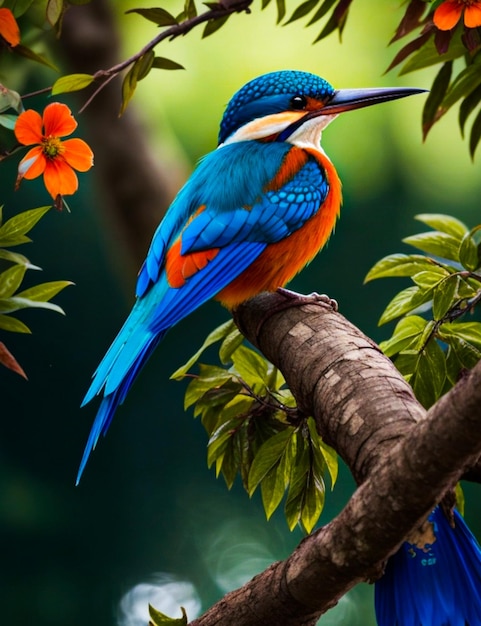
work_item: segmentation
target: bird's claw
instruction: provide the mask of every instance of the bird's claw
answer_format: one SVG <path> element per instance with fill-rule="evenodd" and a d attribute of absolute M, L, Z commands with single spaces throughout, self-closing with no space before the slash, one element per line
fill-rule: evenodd
<path fill-rule="evenodd" d="M 285 288 L 278 288 L 276 291 L 285 297 L 294 301 L 292 305 L 313 304 L 322 303 L 331 307 L 334 312 L 337 312 L 339 308 L 338 303 L 335 299 L 330 298 L 327 294 L 321 294 L 314 292 L 304 295 Z"/>

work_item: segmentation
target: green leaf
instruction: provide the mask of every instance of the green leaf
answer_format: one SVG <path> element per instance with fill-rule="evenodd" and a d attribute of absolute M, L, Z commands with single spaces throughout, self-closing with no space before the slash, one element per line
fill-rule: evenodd
<path fill-rule="evenodd" d="M 433 315 L 435 320 L 440 320 L 445 316 L 449 309 L 453 307 L 458 298 L 458 288 L 460 280 L 460 276 L 453 275 L 439 283 L 435 288 L 433 294 Z"/>
<path fill-rule="evenodd" d="M 286 471 L 286 467 L 290 469 L 290 463 L 287 452 L 292 446 L 287 446 L 278 463 L 269 470 L 260 483 L 262 500 L 267 520 L 268 521 L 281 502 L 288 484 L 290 471 Z"/>
<path fill-rule="evenodd" d="M 17 18 L 23 15 L 30 7 L 33 4 L 34 0 L 5 0 L 2 2 L 2 6 L 10 9 L 15 17 Z"/>
<path fill-rule="evenodd" d="M 306 0 L 300 4 L 294 11 L 290 18 L 286 21 L 284 25 L 291 23 L 303 17 L 313 10 L 316 5 L 318 4 L 319 0 Z"/>
<path fill-rule="evenodd" d="M 402 277 L 411 276 L 423 270 L 427 270 L 438 264 L 435 261 L 422 255 L 393 254 L 383 258 L 374 265 L 368 273 L 364 280 L 364 284 L 375 279 L 386 277 Z"/>
<path fill-rule="evenodd" d="M 292 466 L 292 470 L 289 488 L 284 509 L 287 523 L 290 530 L 292 531 L 301 519 L 302 511 L 305 498 L 307 482 L 307 477 L 310 472 L 310 467 L 309 452 L 301 434 L 297 438 L 299 444 L 296 459 Z"/>
<path fill-rule="evenodd" d="M 184 11 L 186 19 L 192 19 L 192 18 L 197 16 L 198 13 L 197 10 L 194 0 L 185 0 L 184 5 Z"/>
<path fill-rule="evenodd" d="M 46 10 L 46 15 L 47 19 L 51 26 L 55 26 L 60 19 L 63 13 L 64 9 L 64 4 L 63 0 L 48 0 Z"/>
<path fill-rule="evenodd" d="M 277 24 L 279 24 L 283 19 L 285 15 L 286 11 L 285 0 L 276 0 L 277 10 Z"/>
<path fill-rule="evenodd" d="M 429 342 L 418 356 L 415 374 L 410 382 L 417 399 L 426 408 L 432 406 L 441 396 L 446 378 L 446 356 L 442 349 L 437 342 L 434 340 Z"/>
<path fill-rule="evenodd" d="M 326 465 L 331 479 L 331 488 L 333 489 L 337 480 L 338 472 L 338 458 L 335 450 L 323 442 L 317 431 L 314 419 L 310 416 L 307 421 L 309 432 L 312 442 L 312 444 L 315 450 L 319 450 Z"/>
<path fill-rule="evenodd" d="M 478 144 L 481 137 L 481 112 L 480 110 L 474 121 L 471 130 L 469 146 L 471 159 L 474 159 L 474 155 Z"/>
<path fill-rule="evenodd" d="M 50 210 L 51 206 L 47 206 L 25 211 L 9 219 L 0 228 L 0 247 L 7 247 L 20 244 L 31 240 L 23 236 L 32 229 L 35 224 Z"/>
<path fill-rule="evenodd" d="M 462 340 L 481 350 L 481 322 L 454 322 L 452 323 L 446 323 L 441 326 L 438 332 L 441 339 L 451 344 L 451 339 Z"/>
<path fill-rule="evenodd" d="M 18 264 L 23 265 L 28 269 L 40 270 L 41 268 L 30 263 L 30 261 L 25 256 L 18 253 L 15 253 L 8 250 L 0 249 L 0 258 L 10 262 Z"/>
<path fill-rule="evenodd" d="M 465 268 L 470 271 L 473 271 L 477 269 L 479 265 L 478 252 L 478 247 L 470 232 L 467 232 L 463 238 L 459 250 L 459 259 L 463 266 Z"/>
<path fill-rule="evenodd" d="M 267 362 L 264 358 L 254 351 L 244 346 L 239 346 L 237 350 L 232 354 L 233 367 L 235 371 L 249 387 L 256 388 L 266 383 L 267 375 Z"/>
<path fill-rule="evenodd" d="M 399 321 L 394 330 L 392 337 L 388 340 L 381 342 L 380 347 L 386 356 L 391 357 L 398 353 L 411 348 L 413 349 L 419 344 L 419 339 L 422 335 L 427 323 L 426 319 L 413 315 L 409 315 Z"/>
<path fill-rule="evenodd" d="M 264 442 L 257 452 L 250 469 L 248 480 L 248 492 L 251 497 L 259 484 L 274 466 L 279 463 L 280 459 L 287 449 L 291 442 L 294 431 L 294 427 L 287 427 Z"/>
<path fill-rule="evenodd" d="M 200 369 L 200 375 L 192 380 L 189 384 L 186 391 L 184 401 L 184 409 L 187 409 L 201 398 L 209 391 L 216 388 L 220 388 L 223 384 L 231 380 L 231 374 L 222 368 L 217 366 L 210 366 L 201 364 L 199 367 Z"/>
<path fill-rule="evenodd" d="M 0 112 L 4 112 L 11 108 L 20 114 L 23 110 L 23 105 L 22 100 L 19 94 L 15 91 L 8 89 L 4 86 L 0 90 Z"/>
<path fill-rule="evenodd" d="M 157 69 L 172 70 L 181 70 L 186 69 L 182 65 L 170 59 L 163 57 L 156 56 L 153 61 L 152 67 Z"/>
<path fill-rule="evenodd" d="M 232 355 L 242 344 L 244 340 L 243 336 L 235 325 L 230 333 L 223 340 L 219 349 L 219 357 L 222 363 L 225 364 L 229 363 L 232 359 Z"/>
<path fill-rule="evenodd" d="M 149 50 L 141 57 L 136 61 L 136 65 L 138 65 L 137 74 L 137 80 L 139 81 L 145 78 L 148 74 L 152 68 L 155 58 L 155 54 L 153 50 Z"/>
<path fill-rule="evenodd" d="M 0 125 L 9 130 L 14 130 L 18 116 L 14 114 L 10 114 L 4 113 L 0 115 Z"/>
<path fill-rule="evenodd" d="M 215 329 L 209 334 L 200 348 L 186 363 L 175 371 L 169 378 L 176 380 L 181 380 L 198 360 L 201 355 L 207 348 L 215 343 L 224 339 L 237 328 L 233 320 L 229 320 Z"/>
<path fill-rule="evenodd" d="M 12 52 L 18 55 L 46 66 L 58 72 L 58 68 L 54 64 L 44 57 L 42 55 L 38 54 L 29 48 L 20 44 L 12 48 Z"/>
<path fill-rule="evenodd" d="M 224 16 L 214 19 L 207 21 L 207 22 L 202 35 L 202 38 L 205 38 L 211 35 L 220 29 L 227 21 L 230 16 L 229 14 Z"/>
<path fill-rule="evenodd" d="M 442 281 L 451 275 L 447 271 L 440 267 L 434 266 L 428 270 L 419 272 L 411 277 L 414 283 L 423 290 L 429 290 L 434 288 Z"/>
<path fill-rule="evenodd" d="M 70 281 L 51 281 L 34 286 L 17 294 L 17 297 L 27 299 L 38 302 L 47 302 L 65 288 L 74 284 Z"/>
<path fill-rule="evenodd" d="M 91 84 L 95 79 L 94 75 L 78 73 L 76 74 L 71 74 L 63 76 L 56 80 L 52 88 L 51 93 L 52 95 L 56 95 L 62 93 L 74 92 L 83 89 Z"/>
<path fill-rule="evenodd" d="M 127 10 L 126 14 L 132 13 L 136 13 L 140 15 L 149 21 L 153 22 L 159 26 L 168 26 L 175 25 L 178 23 L 175 17 L 163 8 L 158 7 L 156 8 L 140 8 Z"/>
<path fill-rule="evenodd" d="M 325 0 L 308 23 L 307 26 L 309 26 L 323 18 L 336 2 L 338 0 Z"/>
<path fill-rule="evenodd" d="M 8 298 L 13 295 L 20 285 L 24 277 L 27 267 L 24 265 L 16 264 L 6 270 L 0 274 L 0 299 Z"/>
<path fill-rule="evenodd" d="M 459 113 L 459 123 L 461 131 L 462 136 L 464 137 L 464 130 L 466 122 L 469 116 L 479 104 L 481 101 L 481 85 L 479 85 L 471 94 L 464 99 L 460 106 Z"/>
<path fill-rule="evenodd" d="M 481 359 L 481 351 L 470 343 L 453 334 L 444 338 L 449 345 L 449 349 L 447 361 L 448 374 L 453 385 L 458 381 L 459 375 L 462 369 L 472 369 Z"/>
<path fill-rule="evenodd" d="M 306 483 L 306 487 L 301 510 L 300 522 L 306 533 L 310 533 L 317 522 L 324 507 L 325 495 L 325 488 L 323 480 L 313 472 L 311 472 Z"/>
<path fill-rule="evenodd" d="M 442 65 L 435 79 L 425 102 L 422 114 L 422 119 L 423 139 L 425 139 L 430 129 L 440 116 L 438 110 L 449 86 L 452 70 L 452 61 L 448 61 Z"/>
<path fill-rule="evenodd" d="M 472 64 L 465 68 L 456 78 L 447 93 L 441 105 L 444 110 L 448 110 L 452 106 L 461 98 L 470 95 L 481 83 L 481 75 L 480 66 L 477 64 Z"/>
<path fill-rule="evenodd" d="M 425 252 L 443 258 L 459 262 L 459 240 L 451 235 L 436 231 L 413 235 L 406 237 L 401 241 Z"/>
<path fill-rule="evenodd" d="M 62 308 L 52 303 L 32 300 L 15 296 L 11 296 L 13 297 L 0 299 L 0 313 L 9 313 L 26 308 L 36 308 L 47 309 L 64 315 L 64 312 Z"/>
<path fill-rule="evenodd" d="M 440 55 L 436 48 L 433 37 L 429 38 L 419 51 L 410 58 L 401 69 L 400 75 L 406 74 L 412 71 L 453 60 L 464 55 L 466 51 L 460 34 L 453 37 L 450 43 L 449 50 L 445 53 Z"/>
<path fill-rule="evenodd" d="M 387 306 L 380 319 L 378 324 L 382 325 L 399 317 L 415 309 L 422 302 L 417 302 L 421 292 L 418 287 L 414 286 L 403 290 L 394 296 L 394 297 Z"/>
<path fill-rule="evenodd" d="M 10 316 L 0 314 L 0 329 L 11 332 L 24 333 L 31 333 L 30 329 L 22 322 L 19 320 Z"/>
<path fill-rule="evenodd" d="M 419 214 L 415 216 L 416 220 L 421 222 L 434 229 L 453 236 L 460 241 L 468 231 L 467 226 L 461 221 L 449 215 L 441 214 L 434 214 L 431 213 L 427 214 Z"/>
<path fill-rule="evenodd" d="M 171 618 L 162 613 L 153 607 L 149 604 L 150 626 L 186 626 L 188 622 L 187 615 L 184 607 L 180 607 L 182 614 L 182 618 Z"/>
<path fill-rule="evenodd" d="M 244 418 L 240 417 L 229 420 L 220 425 L 218 429 L 214 432 L 209 440 L 208 445 L 207 463 L 209 468 L 222 457 L 231 438 L 235 435 L 238 428 L 242 425 Z M 216 475 L 218 476 L 221 466 L 219 464 L 216 469 Z"/>

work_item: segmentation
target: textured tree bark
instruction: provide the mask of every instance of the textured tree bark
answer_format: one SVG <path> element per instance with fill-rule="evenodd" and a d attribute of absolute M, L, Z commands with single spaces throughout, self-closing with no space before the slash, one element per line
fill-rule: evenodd
<path fill-rule="evenodd" d="M 235 319 L 242 331 L 283 373 L 303 411 L 313 416 L 323 437 L 340 452 L 361 485 L 337 518 L 305 539 L 288 559 L 274 564 L 241 588 L 227 595 L 198 619 L 192 621 L 191 626 L 234 625 L 241 626 L 310 626 L 347 591 L 360 581 L 375 579 L 382 571 L 384 561 L 423 520 L 468 468 L 475 464 L 481 452 L 481 363 L 467 375 L 427 413 L 416 401 L 408 385 L 373 343 L 339 314 L 323 303 L 294 306 L 279 294 L 261 294 L 235 311 Z"/>

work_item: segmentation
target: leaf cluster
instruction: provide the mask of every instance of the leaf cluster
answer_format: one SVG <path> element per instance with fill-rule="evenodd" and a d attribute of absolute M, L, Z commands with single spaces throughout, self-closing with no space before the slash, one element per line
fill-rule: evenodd
<path fill-rule="evenodd" d="M 285 497 L 284 513 L 291 531 L 299 522 L 306 532 L 310 532 L 318 520 L 323 508 L 325 495 L 325 473 L 329 473 L 333 485 L 337 476 L 337 458 L 335 452 L 321 441 L 312 418 L 299 415 L 291 392 L 287 389 L 282 374 L 262 356 L 244 344 L 243 337 L 230 320 L 213 331 L 195 355 L 171 376 L 178 381 L 187 376 L 193 377 L 185 393 L 185 409 L 194 406 L 194 416 L 199 416 L 208 435 L 207 458 L 209 467 L 215 466 L 216 475 L 222 474 L 228 487 L 232 487 L 238 473 L 250 497 L 259 487 L 266 515 L 268 520 Z M 187 374 L 193 365 L 197 363 L 204 349 L 220 341 L 219 356 L 222 366 L 199 364 L 199 375 Z"/>
<path fill-rule="evenodd" d="M 284 24 L 286 25 L 310 15 L 307 27 L 316 24 L 328 14 L 332 10 L 324 25 L 312 43 L 316 43 L 329 35 L 338 29 L 340 38 L 347 20 L 348 10 L 353 0 L 304 0 L 294 11 Z M 285 12 L 285 0 L 277 0 L 278 10 L 278 22 L 280 22 L 284 16 Z M 268 5 L 271 0 L 264 0 L 263 4 L 263 8 Z"/>
<path fill-rule="evenodd" d="M 365 281 L 387 277 L 410 277 L 412 285 L 399 292 L 386 307 L 380 319 L 380 325 L 401 318 L 394 330 L 392 337 L 379 345 L 385 354 L 393 359 L 396 366 L 410 383 L 419 401 L 427 408 L 456 383 L 464 370 L 472 368 L 481 358 L 481 323 L 477 321 L 459 321 L 467 312 L 473 312 L 481 300 L 481 224 L 469 230 L 465 224 L 453 217 L 437 214 L 420 214 L 416 218 L 434 230 L 406 237 L 403 241 L 426 254 L 394 254 L 381 259 L 369 272 Z"/>
<path fill-rule="evenodd" d="M 33 227 L 51 207 L 47 206 L 25 211 L 2 223 L 2 210 L 0 206 L 0 265 L 3 269 L 0 274 L 0 330 L 21 333 L 27 333 L 31 332 L 26 324 L 11 314 L 26 308 L 41 308 L 64 314 L 63 310 L 57 305 L 50 302 L 53 297 L 68 285 L 73 284 L 68 281 L 55 281 L 43 283 L 19 291 L 27 270 L 39 270 L 40 268 L 34 265 L 23 255 L 8 249 L 31 241 L 27 234 Z M 5 346 L 1 343 L 0 356 L 0 363 L 24 376 L 23 370 Z"/>
<path fill-rule="evenodd" d="M 465 27 L 462 17 L 456 27 L 449 31 L 440 31 L 433 23 L 433 12 L 441 2 L 428 3 L 423 0 L 411 0 L 391 42 L 396 41 L 415 31 L 421 31 L 415 38 L 408 42 L 395 56 L 388 70 L 404 62 L 399 73 L 404 74 L 435 65 L 441 66 L 434 80 L 423 110 L 422 119 L 423 135 L 425 139 L 434 124 L 454 105 L 460 102 L 459 117 L 459 124 L 462 136 L 464 136 L 466 121 L 476 111 L 469 138 L 469 148 L 472 159 L 481 136 L 481 30 Z M 461 59 L 461 66 L 453 65 L 455 59 Z"/>

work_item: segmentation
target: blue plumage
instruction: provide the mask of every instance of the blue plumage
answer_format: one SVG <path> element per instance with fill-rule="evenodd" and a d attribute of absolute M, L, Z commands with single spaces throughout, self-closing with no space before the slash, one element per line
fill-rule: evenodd
<path fill-rule="evenodd" d="M 278 241 L 303 225 L 318 210 L 328 190 L 325 174 L 313 158 L 290 181 L 282 198 L 276 192 L 264 191 L 281 166 L 292 146 L 285 143 L 242 142 L 223 146 L 203 159 L 185 187 L 180 191 L 155 234 L 145 262 L 140 271 L 137 284 L 137 299 L 129 317 L 99 366 L 84 400 L 83 405 L 102 392 L 104 396 L 87 443 L 77 477 L 79 481 L 91 451 L 101 435 L 106 433 L 118 404 L 122 403 L 134 379 L 166 331 L 184 317 L 214 296 L 244 271 L 259 256 L 269 243 Z M 164 266 L 166 253 L 181 234 L 182 238 L 182 254 L 212 248 L 220 248 L 219 252 L 207 266 L 189 278 L 180 289 L 169 286 Z M 197 214 L 199 207 L 206 208 Z"/>
<path fill-rule="evenodd" d="M 221 123 L 219 135 L 219 143 L 223 143 L 232 133 L 251 120 L 270 114 L 282 112 L 290 109 L 290 102 L 293 96 L 298 95 L 310 96 L 319 100 L 327 100 L 334 94 L 335 90 L 326 80 L 313 74 L 299 71 L 282 71 L 269 73 L 256 78 L 245 85 L 232 97 L 225 112 Z"/>
<path fill-rule="evenodd" d="M 441 509 L 437 507 L 429 517 L 436 540 L 423 548 L 419 548 L 409 543 L 404 543 L 398 552 L 389 559 L 384 576 L 375 584 L 375 603 L 378 626 L 481 626 L 481 548 L 457 511 L 454 511 L 455 528 L 452 528 Z"/>

